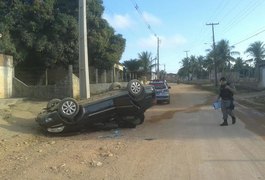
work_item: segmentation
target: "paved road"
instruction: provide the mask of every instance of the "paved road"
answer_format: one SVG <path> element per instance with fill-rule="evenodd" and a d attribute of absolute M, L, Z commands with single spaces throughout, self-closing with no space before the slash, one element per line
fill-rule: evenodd
<path fill-rule="evenodd" d="M 34 112 L 29 115 L 29 110 L 34 109 L 34 104 L 29 103 L 21 109 L 19 105 L 14 105 L 9 118 L 4 121 L 0 121 L 0 135 L 6 139 L 1 139 L 0 146 L 6 149 L 0 149 L 0 179 L 101 179 L 125 180 L 129 179 L 154 180 L 189 180 L 238 179 L 242 180 L 265 179 L 265 123 L 265 114 L 239 104 L 237 104 L 236 114 L 238 118 L 236 125 L 231 125 L 231 119 L 229 126 L 225 127 L 218 126 L 222 121 L 221 111 L 212 109 L 211 103 L 214 98 L 213 94 L 198 89 L 190 85 L 172 85 L 171 94 L 171 105 L 157 105 L 145 112 L 146 120 L 143 125 L 139 126 L 135 129 L 120 129 L 118 135 L 111 131 L 87 132 L 70 136 L 57 137 L 45 136 L 40 133 L 33 120 Z"/>

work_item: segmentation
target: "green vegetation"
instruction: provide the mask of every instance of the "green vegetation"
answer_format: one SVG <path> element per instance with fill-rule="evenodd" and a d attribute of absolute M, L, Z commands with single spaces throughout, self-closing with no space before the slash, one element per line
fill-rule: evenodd
<path fill-rule="evenodd" d="M 0 32 L 2 36 L 0 43 L 0 52 L 6 54 L 13 55 L 15 67 L 31 67 L 31 69 L 44 69 L 59 66 L 67 67 L 70 63 L 77 67 L 78 61 L 78 1 L 52 0 L 47 0 L 43 1 L 37 0 L 6 0 L 0 2 L 0 14 L 1 18 L 0 25 Z M 118 63 L 125 48 L 125 39 L 119 34 L 115 34 L 114 30 L 102 16 L 104 9 L 102 0 L 91 0 L 87 1 L 88 37 L 89 65 L 98 68 L 110 69 L 114 63 Z"/>
<path fill-rule="evenodd" d="M 129 72 L 137 73 L 140 76 L 147 76 L 151 74 L 152 68 L 156 66 L 156 64 L 154 64 L 154 58 L 152 58 L 152 54 L 150 52 L 144 51 L 138 54 L 138 59 L 134 59 L 128 60 L 123 63 L 126 68 Z"/>
<path fill-rule="evenodd" d="M 192 56 L 182 59 L 182 68 L 178 71 L 178 75 L 182 78 L 190 80 L 194 77 L 201 79 L 207 78 L 211 72 L 214 72 L 214 60 L 216 61 L 217 71 L 222 73 L 233 72 L 238 72 L 241 77 L 254 77 L 255 73 L 253 72 L 257 72 L 257 77 L 259 77 L 259 65 L 265 62 L 264 57 L 265 59 L 265 46 L 263 42 L 255 42 L 249 45 L 245 53 L 246 53 L 252 58 L 248 60 L 244 60 L 241 58 L 234 58 L 233 55 L 239 55 L 239 52 L 233 51 L 234 47 L 229 45 L 229 41 L 225 40 L 220 40 L 217 44 L 215 48 L 210 49 L 205 57 L 201 56 L 198 57 Z M 254 62 L 254 67 L 250 65 Z"/>

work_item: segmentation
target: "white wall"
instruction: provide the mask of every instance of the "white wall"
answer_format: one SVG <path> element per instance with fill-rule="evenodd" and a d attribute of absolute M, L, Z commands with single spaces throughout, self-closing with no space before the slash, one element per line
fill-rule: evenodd
<path fill-rule="evenodd" d="M 12 96 L 13 80 L 13 71 L 14 73 L 13 66 L 13 60 L 12 56 L 5 56 L 7 55 L 0 54 L 0 98 L 9 98 Z"/>

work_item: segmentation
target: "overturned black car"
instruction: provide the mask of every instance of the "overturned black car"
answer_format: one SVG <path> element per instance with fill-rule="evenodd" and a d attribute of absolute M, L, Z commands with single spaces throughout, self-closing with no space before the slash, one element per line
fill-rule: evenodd
<path fill-rule="evenodd" d="M 105 98 L 99 100 L 93 101 L 86 100 L 78 102 L 72 98 L 58 99 L 54 99 L 47 103 L 47 107 L 37 116 L 36 120 L 43 130 L 50 133 L 59 133 L 73 131 L 102 124 L 112 123 L 117 125 L 117 127 L 128 127 L 133 128 L 140 124 L 144 123 L 144 112 L 149 108 L 155 103 L 155 89 L 151 86 L 144 86 L 137 80 L 131 80 L 127 86 L 127 91 L 121 91 L 115 95 Z"/>

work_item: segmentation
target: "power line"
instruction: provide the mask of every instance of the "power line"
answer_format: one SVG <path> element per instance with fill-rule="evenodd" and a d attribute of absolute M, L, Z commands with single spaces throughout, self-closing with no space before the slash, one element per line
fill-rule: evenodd
<path fill-rule="evenodd" d="M 159 78 L 159 56 L 160 46 L 159 46 L 161 41 L 158 36 L 154 31 L 151 26 L 148 22 L 144 16 L 142 11 L 141 10 L 139 6 L 136 2 L 135 0 L 130 0 L 132 3 L 134 7 L 142 19 L 146 25 L 148 29 L 157 39 L 157 59 L 156 57 L 157 65 L 157 75 Z"/>
<path fill-rule="evenodd" d="M 220 9 L 221 10 L 227 9 L 226 8 L 228 5 L 230 1 L 229 0 L 225 1 L 226 0 L 221 0 L 221 1 L 217 6 L 213 12 L 214 12 L 210 17 L 212 18 L 207 21 L 211 21 L 218 18 L 215 17 L 220 13 Z"/>
<path fill-rule="evenodd" d="M 201 25 L 201 29 L 199 34 L 196 38 L 192 40 L 190 48 L 191 49 L 197 48 L 201 46 L 201 44 L 202 44 L 209 41 L 208 38 L 209 37 L 211 33 L 207 31 L 204 30 L 206 29 L 202 26 Z M 215 7 L 210 16 L 210 18 L 206 18 L 206 22 L 212 21 L 212 20 L 216 19 L 217 15 L 220 14 L 220 11 L 226 9 L 226 8 L 230 3 L 230 1 L 228 0 L 221 0 Z M 198 45 L 198 41 L 199 43 L 200 45 Z M 197 45 L 194 44 L 197 43 Z"/>
<path fill-rule="evenodd" d="M 252 2 L 252 5 L 250 2 L 249 4 L 245 9 L 236 15 L 224 29 L 223 34 L 225 34 L 239 23 L 252 13 L 253 13 L 256 8 L 260 6 L 259 5 L 263 3 L 265 1 L 259 1 L 261 2 L 255 1 L 257 2 Z"/>
<path fill-rule="evenodd" d="M 142 19 L 146 25 L 149 31 L 156 37 L 157 37 L 157 35 L 154 31 L 151 26 L 148 22 L 144 16 L 142 11 L 141 10 L 139 6 L 136 2 L 135 0 L 130 0 L 132 3 L 134 7 Z"/>
<path fill-rule="evenodd" d="M 265 32 L 265 29 L 263 29 L 263 30 L 257 33 L 256 33 L 253 35 L 243 40 L 239 41 L 239 42 L 234 44 L 233 46 L 235 46 L 250 39 L 264 32 Z"/>
<path fill-rule="evenodd" d="M 223 24 L 225 24 L 221 22 L 223 21 L 221 20 L 226 19 L 226 17 L 228 17 L 232 12 L 236 12 L 234 10 L 238 8 L 238 7 L 241 3 L 240 4 L 241 0 L 238 0 L 236 3 L 234 0 L 235 4 L 229 4 L 230 6 L 228 7 L 231 7 L 227 9 L 226 13 L 224 13 L 224 15 L 220 18 L 220 22 Z"/>

